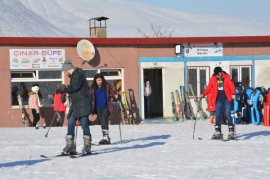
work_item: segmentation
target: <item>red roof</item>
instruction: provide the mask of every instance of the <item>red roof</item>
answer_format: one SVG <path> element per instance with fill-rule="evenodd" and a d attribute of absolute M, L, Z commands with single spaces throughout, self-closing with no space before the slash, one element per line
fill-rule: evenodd
<path fill-rule="evenodd" d="M 183 37 L 161 38 L 64 38 L 30 37 L 0 37 L 0 45 L 73 45 L 75 46 L 80 39 L 86 39 L 90 41 L 95 45 L 147 45 L 170 44 L 193 43 L 208 43 L 212 42 L 229 43 L 253 43 L 270 42 L 270 36 L 235 36 L 231 37 Z"/>

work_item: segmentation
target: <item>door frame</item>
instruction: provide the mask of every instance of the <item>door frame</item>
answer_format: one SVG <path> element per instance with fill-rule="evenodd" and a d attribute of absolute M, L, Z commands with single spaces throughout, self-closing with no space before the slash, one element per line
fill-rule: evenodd
<path fill-rule="evenodd" d="M 144 99 L 144 70 L 153 69 L 160 69 L 162 73 L 162 80 L 161 78 L 162 82 L 162 101 L 164 102 L 164 88 L 163 83 L 165 79 L 164 78 L 164 74 L 165 72 L 163 67 L 155 67 L 151 68 L 140 68 L 140 72 L 139 75 L 140 73 L 139 84 L 139 91 L 140 107 L 139 112 L 140 116 L 144 121 L 145 117 L 145 109 L 144 102 L 145 104 Z M 162 117 L 164 117 L 164 113 L 165 103 L 164 104 L 163 102 L 162 111 Z M 154 117 L 153 119 L 155 119 Z"/>

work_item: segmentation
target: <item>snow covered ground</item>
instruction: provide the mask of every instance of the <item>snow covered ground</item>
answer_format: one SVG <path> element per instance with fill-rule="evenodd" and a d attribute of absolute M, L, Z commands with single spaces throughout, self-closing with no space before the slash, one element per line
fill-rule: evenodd
<path fill-rule="evenodd" d="M 44 159 L 39 156 L 42 154 L 49 156 L 57 155 L 65 145 L 64 137 L 66 132 L 66 127 L 58 128 L 52 128 L 48 138 L 43 137 L 48 129 L 20 128 L 0 128 L 0 175 L 2 180 L 11 179 L 66 179 L 158 179 L 246 179 L 269 179 L 270 173 L 270 128 L 262 126 L 246 125 L 238 125 L 237 130 L 238 140 L 225 142 L 209 140 L 213 132 L 213 126 L 206 122 L 198 121 L 196 128 L 195 140 L 192 139 L 193 122 L 162 124 L 146 124 L 121 126 L 122 130 L 123 144 L 116 144 L 105 146 L 93 146 L 91 149 L 99 154 L 75 159 L 67 157 L 60 157 Z M 110 126 L 112 142 L 120 142 L 118 125 Z M 93 143 L 97 143 L 101 137 L 101 131 L 99 126 L 91 126 L 93 139 Z M 79 152 L 82 148 L 82 130 L 79 128 L 78 135 L 77 149 Z M 227 127 L 223 126 L 224 135 L 227 136 Z M 204 140 L 197 140 L 199 136 Z"/>

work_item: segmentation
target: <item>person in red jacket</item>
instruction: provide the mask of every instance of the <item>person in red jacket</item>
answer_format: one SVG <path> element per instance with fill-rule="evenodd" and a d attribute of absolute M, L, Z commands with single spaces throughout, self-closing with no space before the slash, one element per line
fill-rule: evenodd
<path fill-rule="evenodd" d="M 55 94 L 54 95 L 54 110 L 57 116 L 57 126 L 63 126 L 65 115 L 66 108 L 64 104 L 65 100 L 65 97 L 63 97 L 64 93 L 63 92 L 66 86 L 63 84 L 62 84 L 58 86 Z"/>
<path fill-rule="evenodd" d="M 223 139 L 223 135 L 221 132 L 221 123 L 223 116 L 223 115 L 225 111 L 225 115 L 228 122 L 229 130 L 228 139 L 234 139 L 234 125 L 232 121 L 231 112 L 230 114 L 231 108 L 231 103 L 232 101 L 235 97 L 235 89 L 234 84 L 231 79 L 229 75 L 224 71 L 223 71 L 221 67 L 217 67 L 214 69 L 214 73 L 210 79 L 208 86 L 206 88 L 201 96 L 202 97 L 206 96 L 207 94 L 212 93 L 212 102 L 215 102 L 216 117 L 215 128 L 215 132 L 212 137 L 212 139 Z"/>

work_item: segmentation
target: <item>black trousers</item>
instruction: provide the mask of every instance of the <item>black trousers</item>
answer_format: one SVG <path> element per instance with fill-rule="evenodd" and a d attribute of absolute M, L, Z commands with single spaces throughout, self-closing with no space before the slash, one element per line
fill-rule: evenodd
<path fill-rule="evenodd" d="M 57 126 L 61 126 L 62 127 L 64 123 L 65 113 L 66 112 L 56 112 L 57 120 Z"/>
<path fill-rule="evenodd" d="M 40 115 L 41 114 L 37 113 L 36 109 L 32 109 L 33 121 L 33 126 L 35 127 L 38 122 L 40 119 Z"/>
<path fill-rule="evenodd" d="M 107 130 L 109 129 L 108 122 L 109 124 L 108 120 L 109 114 L 108 108 L 104 108 L 104 109 L 97 108 L 97 117 L 99 122 L 100 122 L 102 130 Z"/>

